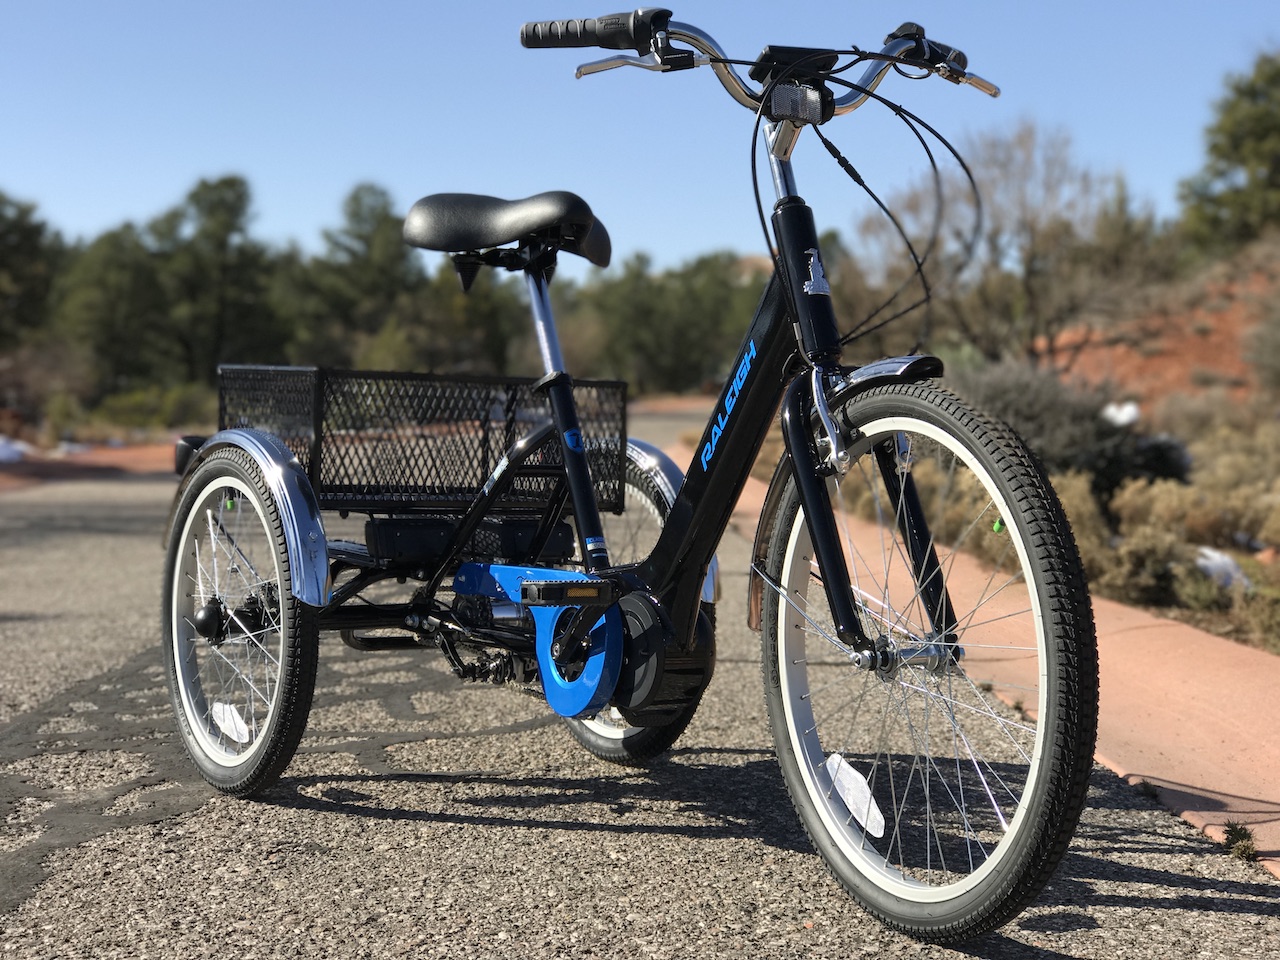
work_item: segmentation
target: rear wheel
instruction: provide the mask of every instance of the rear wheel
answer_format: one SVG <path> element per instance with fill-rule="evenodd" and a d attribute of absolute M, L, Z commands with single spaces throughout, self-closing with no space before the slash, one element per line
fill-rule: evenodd
<path fill-rule="evenodd" d="M 244 798 L 273 784 L 292 758 L 305 728 L 314 688 L 318 656 L 318 629 L 314 611 L 293 597 L 284 531 L 276 504 L 256 462 L 241 450 L 230 448 L 214 452 L 196 471 L 177 507 L 168 549 L 164 591 L 164 653 L 171 696 L 184 746 L 204 778 L 221 792 Z"/>
<path fill-rule="evenodd" d="M 927 385 L 898 384 L 868 391 L 836 413 L 849 428 L 852 469 L 830 487 L 861 627 L 879 653 L 870 665 L 837 638 L 794 481 L 772 522 L 763 636 L 766 699 L 784 778 L 806 829 L 838 880 L 870 911 L 891 926 L 926 940 L 953 942 L 992 929 L 1014 916 L 1042 888 L 1061 858 L 1081 812 L 1091 766 L 1097 711 L 1097 660 L 1090 603 L 1070 529 L 1044 475 L 1013 434 L 969 412 L 956 398 Z M 917 538 L 938 561 L 935 575 L 918 576 L 903 529 L 920 529 L 918 518 L 927 522 L 927 536 Z M 912 520 L 897 490 L 914 487 L 921 506 Z"/>
<path fill-rule="evenodd" d="M 602 521 L 612 564 L 624 564 L 637 562 L 648 556 L 657 540 L 670 510 L 672 493 L 641 463 L 639 455 L 629 448 L 625 475 L 624 510 L 620 515 L 602 514 Z M 686 728 L 697 710 L 699 701 L 694 701 L 667 723 L 644 727 L 631 725 L 616 707 L 607 707 L 592 718 L 565 720 L 570 732 L 582 746 L 599 758 L 623 765 L 642 766 L 671 748 Z M 714 603 L 704 603 L 702 611 L 714 627 Z"/>

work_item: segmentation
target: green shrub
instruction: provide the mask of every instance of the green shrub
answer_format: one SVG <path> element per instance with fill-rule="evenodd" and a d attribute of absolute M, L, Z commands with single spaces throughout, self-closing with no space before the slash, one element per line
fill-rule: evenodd
<path fill-rule="evenodd" d="M 1268 507 L 1265 513 L 1265 517 L 1257 533 L 1257 539 L 1263 543 L 1273 546 L 1280 546 L 1280 476 L 1272 485 L 1268 495 Z"/>
<path fill-rule="evenodd" d="M 1257 857 L 1256 847 L 1252 831 L 1242 823 L 1232 820 L 1227 820 L 1224 825 L 1224 836 L 1223 845 L 1229 852 L 1232 857 L 1247 861 L 1254 861 Z"/>
<path fill-rule="evenodd" d="M 1199 543 L 1228 547 L 1237 545 L 1243 540 L 1259 540 L 1280 544 L 1280 447 L 1280 423 L 1273 418 L 1248 427 L 1229 425 L 1205 432 L 1191 446 L 1194 462 L 1192 481 L 1202 493 L 1201 507 L 1204 515 L 1188 527 L 1188 537 Z"/>
<path fill-rule="evenodd" d="M 1051 482 L 1070 523 L 1088 579 L 1096 585 L 1115 565 L 1115 553 L 1112 547 L 1113 535 L 1092 493 L 1092 478 L 1085 473 L 1074 471 L 1053 476 Z"/>
<path fill-rule="evenodd" d="M 1260 323 L 1254 330 L 1250 338 L 1248 355 L 1254 367 L 1259 383 L 1267 390 L 1274 394 L 1280 394 L 1280 301 L 1272 301 L 1263 309 Z"/>
<path fill-rule="evenodd" d="M 1140 527 L 1120 537 L 1114 549 L 1112 561 L 1096 582 L 1098 592 L 1123 602 L 1147 606 L 1176 606 L 1179 602 L 1177 586 L 1179 572 L 1193 566 L 1192 549 L 1174 532 L 1150 525 Z"/>
<path fill-rule="evenodd" d="M 60 441 L 73 439 L 76 429 L 86 416 L 78 399 L 68 391 L 55 391 L 45 401 L 43 413 L 43 440 L 46 444 L 53 445 Z"/>
<path fill-rule="evenodd" d="M 169 387 L 153 386 L 107 396 L 93 413 L 93 418 L 100 423 L 139 430 L 211 425 L 217 421 L 217 394 L 212 388 L 192 384 Z"/>
<path fill-rule="evenodd" d="M 1102 415 L 1105 407 L 1114 398 L 1108 389 L 1064 384 L 1058 376 L 1015 361 L 981 367 L 960 369 L 948 373 L 948 385 L 975 407 L 1008 423 L 1036 454 L 1051 474 L 1075 472 L 1090 475 L 1093 494 L 1105 512 L 1115 491 L 1128 479 L 1186 478 L 1188 465 L 1185 452 L 1179 442 L 1167 436 L 1150 436 L 1111 422 Z"/>
<path fill-rule="evenodd" d="M 1244 599 L 1244 591 L 1226 588 L 1204 573 L 1193 564 L 1188 566 L 1179 566 L 1174 569 L 1174 589 L 1177 605 L 1193 611 L 1224 613 L 1230 611 L 1236 604 L 1236 598 Z"/>
<path fill-rule="evenodd" d="M 1240 637 L 1245 641 L 1280 655 L 1280 590 L 1273 588 L 1260 588 L 1245 594 L 1242 590 L 1234 595 L 1230 615 L 1231 623 L 1237 627 Z"/>

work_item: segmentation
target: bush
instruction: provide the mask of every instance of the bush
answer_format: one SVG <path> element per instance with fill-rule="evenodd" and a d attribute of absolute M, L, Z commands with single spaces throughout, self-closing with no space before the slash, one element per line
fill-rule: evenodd
<path fill-rule="evenodd" d="M 96 422 L 134 429 L 174 428 L 188 426 L 207 426 L 217 422 L 217 394 L 211 387 L 189 384 L 171 387 L 152 386 L 108 396 L 92 414 Z"/>
<path fill-rule="evenodd" d="M 1255 369 L 1258 380 L 1262 387 L 1274 394 L 1280 394 L 1280 302 L 1272 302 L 1264 309 L 1259 325 L 1253 332 L 1251 338 L 1249 356 Z"/>
<path fill-rule="evenodd" d="M 1188 535 L 1200 543 L 1229 547 L 1258 540 L 1280 544 L 1280 436 L 1280 423 L 1271 418 L 1249 429 L 1222 427 L 1203 433 L 1191 448 L 1195 458 L 1194 483 L 1204 494 L 1203 507 L 1207 515 L 1202 518 L 1202 529 L 1190 529 Z"/>
<path fill-rule="evenodd" d="M 1118 539 L 1111 562 L 1094 584 L 1099 592 L 1122 602 L 1147 606 L 1177 606 L 1180 602 L 1178 591 L 1179 572 L 1195 567 L 1191 548 L 1173 532 L 1153 526 L 1143 526 Z"/>
<path fill-rule="evenodd" d="M 1261 588 L 1247 595 L 1241 592 L 1234 595 L 1230 613 L 1231 622 L 1238 627 L 1242 639 L 1280 655 L 1280 590 L 1273 588 Z"/>
<path fill-rule="evenodd" d="M 1065 384 L 1056 376 L 1021 363 L 1007 362 L 979 368 L 962 369 L 948 374 L 948 385 L 975 407 L 1009 424 L 1036 454 L 1051 474 L 1080 473 L 1090 476 L 1092 493 L 1105 512 L 1114 493 L 1125 481 L 1134 478 L 1186 479 L 1189 462 L 1180 443 L 1167 436 L 1148 436 L 1108 420 L 1102 413 L 1112 398 L 1110 390 Z"/>
<path fill-rule="evenodd" d="M 71 393 L 64 391 L 54 391 L 45 402 L 43 412 L 43 442 L 48 445 L 53 445 L 60 441 L 72 439 L 76 428 L 84 419 L 84 412 L 77 398 Z"/>
<path fill-rule="evenodd" d="M 1079 471 L 1052 476 L 1051 482 L 1069 521 L 1088 578 L 1091 583 L 1097 583 L 1113 566 L 1115 554 L 1112 545 L 1113 536 L 1092 492 L 1092 477 Z"/>

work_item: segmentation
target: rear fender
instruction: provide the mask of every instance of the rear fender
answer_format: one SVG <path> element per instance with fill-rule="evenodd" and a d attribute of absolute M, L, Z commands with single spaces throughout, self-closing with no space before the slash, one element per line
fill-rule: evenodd
<path fill-rule="evenodd" d="M 319 505 L 309 480 L 296 456 L 276 436 L 256 430 L 232 429 L 218 432 L 185 458 L 184 471 L 171 508 L 166 533 L 166 544 L 171 539 L 178 506 L 199 466 L 215 451 L 229 447 L 238 448 L 250 456 L 259 467 L 275 502 L 285 537 L 290 569 L 293 595 L 301 602 L 317 608 L 328 604 L 331 588 L 326 537 Z"/>
<path fill-rule="evenodd" d="M 627 439 L 627 457 L 632 462 L 654 482 L 666 502 L 668 509 L 674 504 L 680 488 L 684 481 L 684 473 L 677 464 L 658 447 L 650 443 L 632 438 Z M 713 556 L 702 586 L 701 597 L 702 603 L 716 603 L 720 597 L 719 560 L 717 556 Z"/>
<path fill-rule="evenodd" d="M 874 387 L 893 382 L 914 383 L 938 377 L 943 373 L 943 361 L 929 354 L 881 359 L 848 372 L 831 391 L 828 404 L 835 409 Z M 791 457 L 784 453 L 770 481 L 754 540 L 751 563 L 748 573 L 748 626 L 755 631 L 761 631 L 764 581 L 756 569 L 764 569 L 773 532 L 773 525 L 792 466 Z"/>

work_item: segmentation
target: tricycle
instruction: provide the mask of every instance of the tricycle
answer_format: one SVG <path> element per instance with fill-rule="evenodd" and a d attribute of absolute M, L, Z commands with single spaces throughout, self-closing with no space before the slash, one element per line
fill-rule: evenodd
<path fill-rule="evenodd" d="M 762 634 L 762 684 L 781 772 L 803 825 L 837 881 L 882 922 L 925 940 L 955 942 L 1005 923 L 1034 898 L 1060 862 L 1084 804 L 1096 728 L 1097 658 L 1089 596 L 1071 531 L 1042 468 L 1011 429 L 976 412 L 937 383 L 943 364 L 925 353 L 845 363 L 842 349 L 866 328 L 840 333 L 812 210 L 799 195 L 791 156 L 798 138 L 811 131 L 849 168 L 819 127 L 881 97 L 874 91 L 891 69 L 939 76 L 995 95 L 995 87 L 968 71 L 963 53 L 904 23 L 878 52 L 770 46 L 749 62 L 749 81 L 706 32 L 652 8 L 601 18 L 524 25 L 525 47 L 600 46 L 618 53 L 580 68 L 580 76 L 629 65 L 667 74 L 707 67 L 761 128 L 774 194 L 767 232 L 775 265 L 686 472 L 656 447 L 628 437 L 624 384 L 574 379 L 565 369 L 548 291 L 557 258 L 566 253 L 606 267 L 612 249 L 607 231 L 582 197 L 560 190 L 513 201 L 469 194 L 433 193 L 414 204 L 403 225 L 407 244 L 451 255 L 465 287 L 482 268 L 517 272 L 525 281 L 543 375 L 525 379 L 254 366 L 222 367 L 219 432 L 177 444 L 180 481 L 169 526 L 163 607 L 164 657 L 182 741 L 201 775 L 224 794 L 251 797 L 276 782 L 300 743 L 311 704 L 322 630 L 363 651 L 405 646 L 438 651 L 461 681 L 515 685 L 537 693 L 586 749 L 611 763 L 644 764 L 668 751 L 685 730 L 714 678 L 718 545 L 774 419 L 786 445 L 765 496 L 748 571 L 749 625 Z"/>

